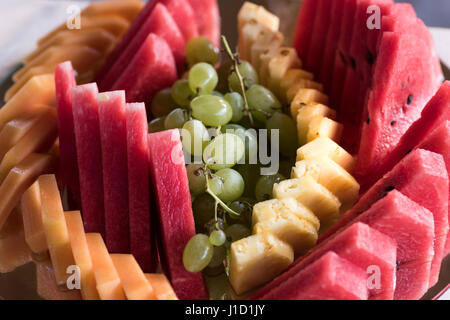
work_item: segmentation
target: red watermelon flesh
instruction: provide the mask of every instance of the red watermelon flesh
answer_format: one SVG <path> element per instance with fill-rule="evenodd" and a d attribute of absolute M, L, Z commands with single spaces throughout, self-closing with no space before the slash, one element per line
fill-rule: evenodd
<path fill-rule="evenodd" d="M 186 42 L 192 38 L 198 36 L 198 32 L 195 15 L 193 10 L 188 1 L 182 0 L 161 0 L 162 4 L 164 4 L 176 23 L 182 34 Z"/>
<path fill-rule="evenodd" d="M 80 205 L 81 201 L 79 175 L 78 171 L 77 156 L 73 114 L 72 105 L 71 88 L 75 87 L 76 83 L 74 71 L 71 62 L 67 61 L 60 64 L 55 68 L 55 84 L 58 121 L 58 130 L 60 149 L 60 165 L 63 182 L 68 188 L 76 203 Z"/>
<path fill-rule="evenodd" d="M 305 62 L 305 67 L 316 75 L 320 75 L 322 66 L 324 50 L 325 50 L 325 42 L 327 38 L 329 28 L 329 24 L 331 16 L 331 11 L 333 0 L 316 0 L 318 3 L 313 28 L 313 36 L 310 41 L 307 58 Z"/>
<path fill-rule="evenodd" d="M 419 146 L 420 148 L 434 152 L 439 153 L 443 156 L 445 161 L 448 173 L 450 174 L 450 121 L 445 121 L 444 123 L 430 134 L 427 137 Z M 444 256 L 450 255 L 450 231 L 447 238 L 445 249 L 444 252 Z M 449 201 L 450 199 L 450 193 L 449 195 Z M 449 222 L 450 220 L 450 214 L 449 216 Z"/>
<path fill-rule="evenodd" d="M 316 0 L 302 0 L 297 20 L 296 31 L 294 36 L 293 47 L 296 49 L 299 56 L 302 61 L 306 62 L 311 41 L 312 32 L 319 2 Z"/>
<path fill-rule="evenodd" d="M 216 47 L 220 47 L 221 27 L 220 13 L 218 5 L 217 0 L 187 0 L 192 8 L 196 18 L 196 21 L 199 34 L 208 38 Z"/>
<path fill-rule="evenodd" d="M 445 243 L 449 229 L 448 218 L 448 196 L 449 180 L 443 157 L 439 154 L 420 149 L 416 149 L 395 166 L 392 170 L 381 179 L 370 189 L 365 193 L 354 207 L 343 215 L 337 224 L 319 238 L 319 242 L 322 242 L 339 229 L 349 224 L 359 215 L 370 208 L 370 206 L 383 197 L 390 191 L 395 189 L 402 193 L 413 201 L 429 210 L 433 213 L 435 230 L 434 254 L 430 276 L 430 286 L 434 285 L 438 279 Z"/>
<path fill-rule="evenodd" d="M 275 300 L 367 300 L 368 296 L 367 288 L 366 284 L 367 280 L 367 275 L 365 271 L 334 252 L 330 251 L 305 268 L 305 269 L 299 272 L 283 284 L 283 292 L 276 296 L 272 297 Z"/>
<path fill-rule="evenodd" d="M 116 61 L 125 50 L 132 41 L 139 30 L 148 18 L 152 12 L 156 4 L 160 0 L 149 0 L 143 9 L 140 11 L 127 31 L 120 41 L 114 49 L 109 55 L 102 67 L 98 72 L 95 79 L 97 83 L 100 83 L 112 67 Z"/>
<path fill-rule="evenodd" d="M 430 275 L 431 262 L 434 255 L 433 245 L 434 237 L 434 221 L 433 214 L 428 210 L 417 204 L 396 190 L 393 190 L 384 198 L 375 203 L 371 208 L 359 216 L 355 221 L 364 223 L 395 240 L 397 244 L 397 260 L 396 285 L 394 298 L 398 300 L 415 300 L 419 299 L 427 292 Z"/>
<path fill-rule="evenodd" d="M 337 46 L 337 42 L 340 36 L 342 20 L 344 14 L 343 9 L 344 7 L 341 2 L 333 1 L 331 9 L 331 18 L 329 26 L 329 30 L 327 36 L 325 44 L 325 49 L 323 57 L 323 64 L 321 74 L 319 79 L 323 84 L 326 92 L 329 92 L 331 86 L 331 82 L 332 70 L 334 69 L 335 55 Z"/>
<path fill-rule="evenodd" d="M 362 223 L 356 223 L 351 226 L 328 241 L 321 246 L 317 247 L 306 256 L 295 262 L 287 271 L 257 292 L 252 298 L 268 300 L 273 299 L 282 299 L 297 295 L 301 288 L 296 286 L 290 288 L 292 280 L 297 274 L 301 274 L 303 270 L 330 251 L 334 252 L 338 255 L 365 271 L 371 266 L 378 266 L 380 269 L 380 287 L 376 288 L 370 290 L 369 295 L 378 299 L 392 299 L 394 291 L 396 263 L 396 243 L 389 237 L 377 231 Z M 286 287 L 290 287 L 289 291 Z"/>
<path fill-rule="evenodd" d="M 98 95 L 102 161 L 103 167 L 104 198 L 105 218 L 106 244 L 109 252 L 114 253 L 130 253 L 129 232 L 128 195 L 126 191 L 128 187 L 127 148 L 126 113 L 125 104 L 125 91 L 104 92 Z"/>
<path fill-rule="evenodd" d="M 184 268 L 182 258 L 184 249 L 187 243 L 195 234 L 195 224 L 191 204 L 191 199 L 180 135 L 178 130 L 170 130 L 148 135 L 150 171 L 153 192 L 158 210 L 160 241 L 161 247 L 160 256 L 168 276 L 177 295 L 181 299 L 203 299 L 208 297 L 201 273 L 190 273 Z"/>
<path fill-rule="evenodd" d="M 185 41 L 177 25 L 164 5 L 158 2 L 151 14 L 139 30 L 127 47 L 116 61 L 99 85 L 100 89 L 103 91 L 111 90 L 116 82 L 119 81 L 121 76 L 129 66 L 130 63 L 138 52 L 142 45 L 147 39 L 149 34 L 154 33 L 166 41 L 172 51 L 174 57 L 177 64 L 178 70 L 180 72 L 184 69 L 185 57 Z M 134 73 L 139 73 L 141 70 L 135 70 Z"/>
<path fill-rule="evenodd" d="M 367 186 L 371 185 L 380 178 L 387 172 L 395 166 L 407 153 L 413 149 L 434 130 L 443 123 L 448 120 L 450 120 L 450 80 L 443 83 L 438 91 L 425 107 L 422 111 L 420 119 L 413 123 L 406 133 L 401 138 L 397 145 L 385 158 L 384 162 L 379 164 L 371 169 L 371 174 L 366 176 L 360 181 L 362 185 L 362 190 L 366 190 Z M 443 154 L 443 150 L 429 150 L 431 151 Z"/>
<path fill-rule="evenodd" d="M 77 86 L 71 89 L 74 124 L 78 164 L 80 180 L 81 203 L 84 225 L 86 232 L 93 233 L 100 233 L 105 238 L 104 200 L 103 177 L 100 130 L 97 96 L 98 92 L 97 85 L 94 83 Z"/>
<path fill-rule="evenodd" d="M 111 88 L 114 90 L 126 90 L 126 98 L 128 102 L 150 102 L 154 94 L 163 88 L 170 87 L 177 78 L 177 72 L 174 58 L 169 46 L 163 39 L 155 34 L 149 34 L 137 52 L 127 64 L 126 68 Z"/>
<path fill-rule="evenodd" d="M 152 246 L 152 236 L 150 210 L 149 171 L 148 134 L 148 125 L 145 106 L 144 103 L 126 104 L 127 151 L 128 167 L 128 189 L 129 211 L 130 239 L 130 246 L 131 252 L 138 262 L 144 272 L 155 272 L 157 263 L 156 258 L 157 254 L 156 247 Z"/>
<path fill-rule="evenodd" d="M 353 65 L 354 61 L 351 60 L 344 54 L 348 52 L 350 47 L 352 38 L 354 21 L 355 17 L 358 0 L 347 0 L 343 5 L 343 15 L 340 35 L 334 59 L 335 59 L 331 83 L 330 98 L 331 104 L 335 109 L 339 110 L 339 105 L 341 98 L 343 86 L 343 82 L 347 69 L 347 65 Z"/>

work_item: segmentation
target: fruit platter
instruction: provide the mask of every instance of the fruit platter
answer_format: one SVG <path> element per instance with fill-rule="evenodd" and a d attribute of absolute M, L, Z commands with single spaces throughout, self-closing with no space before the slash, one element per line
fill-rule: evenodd
<path fill-rule="evenodd" d="M 35 47 L 1 84 L 4 102 L 0 110 L 0 274 L 20 286 L 18 271 L 32 279 L 34 295 L 45 300 L 410 300 L 438 298 L 450 285 L 449 183 L 450 161 L 450 85 L 447 68 L 441 64 L 430 32 L 410 4 L 384 0 L 303 0 L 298 11 L 291 11 L 293 39 L 280 28 L 281 17 L 262 5 L 241 0 L 234 31 L 237 46 L 224 31 L 218 0 L 109 0 L 90 3 L 64 24 L 41 36 Z"/>

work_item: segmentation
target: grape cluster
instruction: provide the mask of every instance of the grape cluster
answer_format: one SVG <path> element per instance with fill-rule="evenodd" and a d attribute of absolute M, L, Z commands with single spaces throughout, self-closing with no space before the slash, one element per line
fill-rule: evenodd
<path fill-rule="evenodd" d="M 281 172 L 271 176 L 260 176 L 260 169 L 262 165 L 258 163 L 258 129 L 280 130 L 280 153 L 286 168 L 291 168 L 297 146 L 295 123 L 284 113 L 281 103 L 271 91 L 259 84 L 258 73 L 248 61 L 242 61 L 229 50 L 227 59 L 216 69 L 216 65 L 220 59 L 220 51 L 204 36 L 189 40 L 186 51 L 190 70 L 171 87 L 158 92 L 152 101 L 151 110 L 155 119 L 149 123 L 149 131 L 154 132 L 176 128 L 180 129 L 184 149 L 194 159 L 201 160 L 187 165 L 189 185 L 193 201 L 192 205 L 198 234 L 189 241 L 184 251 L 183 262 L 186 269 L 191 272 L 224 272 L 231 243 L 250 235 L 252 206 L 258 201 L 263 201 L 271 198 L 273 185 L 284 179 L 290 172 Z M 224 39 L 225 49 L 230 48 Z"/>

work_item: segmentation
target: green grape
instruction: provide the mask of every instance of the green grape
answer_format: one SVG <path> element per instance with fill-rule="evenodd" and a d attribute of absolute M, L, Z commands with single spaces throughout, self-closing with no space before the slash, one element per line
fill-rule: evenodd
<path fill-rule="evenodd" d="M 206 126 L 217 127 L 222 126 L 226 124 L 231 121 L 232 115 L 232 109 L 227 101 L 219 97 L 212 95 L 202 95 L 192 100 L 191 105 L 192 113 L 193 117 L 203 122 Z"/>
<path fill-rule="evenodd" d="M 214 246 L 216 247 L 220 247 L 221 246 L 225 243 L 226 239 L 226 234 L 221 230 L 215 230 L 210 234 L 209 239 L 210 243 Z"/>
<path fill-rule="evenodd" d="M 254 200 L 247 198 L 241 198 L 237 200 L 232 202 L 229 206 L 229 208 L 240 215 L 240 218 L 236 220 L 232 220 L 231 222 L 236 221 L 237 224 L 238 220 L 240 223 L 244 223 L 248 226 L 251 226 L 252 222 L 252 213 L 254 202 Z M 229 222 L 228 220 L 229 224 L 234 224 Z"/>
<path fill-rule="evenodd" d="M 191 194 L 196 195 L 203 194 L 206 190 L 206 180 L 202 165 L 194 164 L 189 164 L 186 168 L 189 184 L 189 188 L 191 192 Z"/>
<path fill-rule="evenodd" d="M 256 131 L 250 130 L 246 130 L 242 125 L 236 124 L 231 123 L 226 125 L 221 128 L 221 133 L 232 133 L 237 135 L 241 138 L 245 145 L 245 163 L 251 163 L 253 164 L 257 162 L 258 140 L 256 135 Z"/>
<path fill-rule="evenodd" d="M 237 92 L 233 92 L 231 93 L 227 93 L 224 97 L 224 98 L 230 105 L 232 109 L 233 113 L 232 120 L 230 121 L 236 122 L 240 121 L 243 118 L 244 114 L 245 107 L 244 106 L 244 100 L 242 96 L 242 95 Z"/>
<path fill-rule="evenodd" d="M 176 103 L 173 99 L 171 93 L 171 88 L 166 88 L 156 93 L 156 94 L 153 98 L 151 104 L 151 112 L 155 118 L 157 118 L 162 117 L 167 115 L 173 110 L 177 107 Z"/>
<path fill-rule="evenodd" d="M 186 270 L 190 272 L 198 272 L 202 271 L 206 267 L 207 267 L 211 260 L 213 255 L 213 247 L 209 241 L 209 236 L 202 234 L 197 234 L 190 239 L 185 248 L 183 254 L 183 263 Z"/>
<path fill-rule="evenodd" d="M 272 92 L 266 88 L 260 85 L 254 85 L 246 91 L 246 95 L 249 107 L 253 116 L 258 120 L 266 124 L 267 119 L 271 116 L 277 111 L 281 111 L 282 107 L 280 102 Z"/>
<path fill-rule="evenodd" d="M 226 169 L 222 169 L 214 174 L 218 176 L 223 179 L 223 190 L 219 197 L 222 201 L 228 202 L 236 200 L 241 197 L 244 191 L 245 185 L 244 181 L 241 175 L 235 170 L 228 168 L 224 168 Z"/>
<path fill-rule="evenodd" d="M 205 63 L 198 63 L 191 68 L 189 72 L 188 80 L 190 88 L 194 92 L 203 94 L 207 94 L 213 91 L 217 85 L 218 81 L 218 76 L 216 71 L 212 65 Z"/>
<path fill-rule="evenodd" d="M 240 134 L 241 132 L 243 133 L 246 129 L 242 126 L 238 124 L 233 123 L 229 123 L 221 127 L 221 133 L 227 133 Z"/>
<path fill-rule="evenodd" d="M 296 125 L 293 119 L 289 116 L 280 112 L 275 113 L 268 119 L 266 124 L 269 131 L 269 137 L 271 137 L 271 130 L 278 129 L 279 131 L 279 139 L 278 144 L 280 153 L 287 157 L 291 157 L 295 154 L 298 147 L 297 130 Z"/>
<path fill-rule="evenodd" d="M 164 125 L 166 117 L 159 117 L 161 118 L 157 118 L 149 122 L 148 127 L 148 131 L 149 133 L 153 133 L 163 131 L 165 130 L 165 125 Z"/>
<path fill-rule="evenodd" d="M 220 98 L 224 98 L 224 96 L 221 92 L 214 90 L 210 93 L 210 94 Z"/>
<path fill-rule="evenodd" d="M 217 90 L 224 94 L 228 92 L 229 92 L 228 78 L 229 78 L 230 73 L 230 69 L 234 63 L 230 60 L 226 60 L 228 61 L 223 62 L 217 70 L 219 81 L 217 86 L 216 89 Z"/>
<path fill-rule="evenodd" d="M 209 188 L 212 193 L 219 197 L 222 193 L 224 188 L 224 184 L 222 179 L 219 177 L 213 177 L 213 178 L 209 180 Z"/>
<path fill-rule="evenodd" d="M 230 292 L 232 291 L 231 286 L 229 282 L 228 276 L 222 272 L 221 274 L 214 276 L 209 276 L 205 277 L 205 280 L 209 295 L 211 300 L 231 300 L 232 296 Z"/>
<path fill-rule="evenodd" d="M 234 169 L 240 173 L 243 178 L 245 182 L 245 188 L 243 196 L 253 198 L 255 195 L 255 190 L 256 184 L 260 176 L 260 170 L 261 166 L 258 164 L 240 164 L 234 167 Z"/>
<path fill-rule="evenodd" d="M 255 194 L 256 198 L 259 202 L 272 199 L 273 195 L 273 185 L 285 179 L 285 177 L 278 173 L 274 175 L 262 176 L 260 177 L 256 184 L 255 190 Z"/>
<path fill-rule="evenodd" d="M 196 96 L 195 92 L 191 90 L 188 80 L 184 79 L 180 79 L 174 83 L 171 89 L 171 95 L 173 99 L 179 106 L 184 107 L 188 107 L 192 99 Z"/>
<path fill-rule="evenodd" d="M 164 124 L 166 130 L 178 128 L 182 128 L 184 124 L 189 120 L 187 110 L 180 108 L 178 108 L 169 113 L 165 119 Z"/>
<path fill-rule="evenodd" d="M 182 128 L 181 134 L 183 147 L 193 156 L 202 156 L 204 148 L 210 139 L 208 131 L 201 121 L 193 119 L 195 120 L 190 120 L 185 123 Z"/>
<path fill-rule="evenodd" d="M 208 236 L 209 235 L 214 231 L 220 229 L 218 230 L 223 230 L 225 225 L 225 223 L 223 219 L 219 218 L 218 217 L 217 222 L 215 218 L 213 219 L 211 219 L 205 226 Z"/>
<path fill-rule="evenodd" d="M 226 249 L 223 245 L 224 242 L 225 244 L 226 238 L 226 234 L 222 231 L 220 231 L 223 237 L 223 241 L 222 245 L 214 247 L 214 253 L 210 263 L 208 267 L 214 268 L 219 266 L 223 266 L 223 263 L 226 257 Z M 210 237 L 210 242 L 211 240 L 211 235 Z"/>
<path fill-rule="evenodd" d="M 242 77 L 244 81 L 244 87 L 246 90 L 253 85 L 258 84 L 259 80 L 258 75 L 256 71 L 250 63 L 246 61 L 242 61 L 238 67 L 238 68 Z M 242 93 L 240 83 L 237 75 L 234 71 L 228 76 L 229 86 L 230 90 L 236 92 Z"/>
<path fill-rule="evenodd" d="M 245 156 L 245 145 L 241 138 L 237 135 L 229 133 L 225 133 L 218 136 L 209 143 L 206 147 L 204 151 L 203 156 L 204 161 L 211 169 L 216 170 L 233 167 L 237 163 Z"/>
<path fill-rule="evenodd" d="M 244 225 L 240 224 L 233 224 L 225 229 L 225 232 L 228 238 L 233 242 L 240 240 L 247 237 L 251 235 L 251 230 Z"/>
<path fill-rule="evenodd" d="M 215 47 L 209 39 L 205 37 L 199 36 L 189 40 L 186 46 L 186 57 L 188 62 L 190 66 L 192 66 L 197 63 L 202 62 L 208 63 L 212 65 L 216 65 L 219 59 L 219 49 Z"/>
<path fill-rule="evenodd" d="M 192 205 L 193 213 L 197 232 L 201 232 L 206 231 L 205 225 L 214 218 L 215 214 L 215 201 L 213 197 L 206 193 L 202 194 L 197 196 L 194 201 Z"/>

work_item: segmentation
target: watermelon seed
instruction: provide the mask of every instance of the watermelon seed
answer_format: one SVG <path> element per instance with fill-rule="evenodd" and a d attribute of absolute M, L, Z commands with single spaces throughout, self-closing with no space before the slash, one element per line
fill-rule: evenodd
<path fill-rule="evenodd" d="M 395 188 L 394 186 L 389 186 L 384 190 L 387 192 L 393 191 Z"/>
<path fill-rule="evenodd" d="M 369 50 L 367 52 L 367 60 L 370 65 L 373 65 L 375 61 L 375 57 L 373 53 Z"/>
<path fill-rule="evenodd" d="M 412 151 L 412 149 L 409 149 L 406 154 L 407 155 L 411 153 Z"/>
<path fill-rule="evenodd" d="M 341 59 L 344 64 L 346 64 L 346 60 L 344 54 L 343 55 L 342 51 L 340 51 L 338 52 Z"/>
<path fill-rule="evenodd" d="M 394 126 L 396 123 L 396 121 L 391 121 L 390 125 L 391 123 L 391 126 Z"/>
<path fill-rule="evenodd" d="M 407 99 L 407 103 L 409 106 L 412 102 L 413 100 L 413 96 L 414 95 L 410 94 Z"/>
<path fill-rule="evenodd" d="M 369 124 L 370 124 L 370 120 L 369 116 L 366 120 L 366 123 Z"/>
<path fill-rule="evenodd" d="M 356 62 L 354 58 L 352 57 L 350 57 L 350 60 L 352 68 L 353 69 L 355 70 L 356 68 Z"/>

